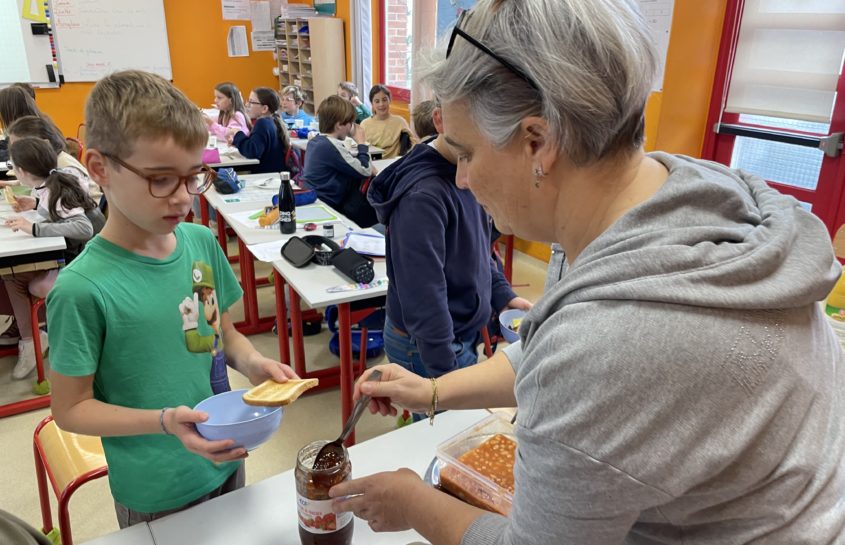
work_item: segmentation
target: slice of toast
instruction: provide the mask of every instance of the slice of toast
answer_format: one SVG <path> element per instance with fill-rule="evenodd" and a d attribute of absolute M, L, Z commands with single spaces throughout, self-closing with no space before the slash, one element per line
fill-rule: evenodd
<path fill-rule="evenodd" d="M 284 383 L 279 383 L 271 379 L 269 379 L 259 385 L 254 387 L 244 394 L 243 399 L 246 404 L 257 406 L 283 406 L 293 402 L 304 392 L 318 385 L 319 380 L 315 378 L 313 379 L 295 380 L 289 380 Z"/>
<path fill-rule="evenodd" d="M 13 191 L 10 187 L 6 186 L 4 189 L 4 197 L 7 203 L 10 204 L 15 204 L 16 200 L 15 195 Z"/>

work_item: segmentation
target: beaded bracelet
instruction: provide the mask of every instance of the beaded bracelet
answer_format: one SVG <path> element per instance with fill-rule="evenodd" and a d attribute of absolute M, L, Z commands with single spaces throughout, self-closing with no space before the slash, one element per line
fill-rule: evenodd
<path fill-rule="evenodd" d="M 164 417 L 165 413 L 169 408 L 170 407 L 166 407 L 161 409 L 159 421 L 160 421 L 160 427 L 164 434 L 168 435 L 172 435 L 172 433 L 168 431 L 164 423 Z"/>
<path fill-rule="evenodd" d="M 432 390 L 433 388 L 431 405 L 430 410 L 426 412 L 426 416 L 429 418 L 429 422 L 430 426 L 433 426 L 437 408 L 438 400 L 437 382 L 435 378 L 431 378 Z"/>

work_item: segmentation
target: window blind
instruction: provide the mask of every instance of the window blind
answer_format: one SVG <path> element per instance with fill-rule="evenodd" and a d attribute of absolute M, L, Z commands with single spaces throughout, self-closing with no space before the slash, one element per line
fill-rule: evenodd
<path fill-rule="evenodd" d="M 742 18 L 725 111 L 729 112 L 761 115 L 826 123 L 830 121 L 845 50 L 845 0 L 746 0 Z"/>

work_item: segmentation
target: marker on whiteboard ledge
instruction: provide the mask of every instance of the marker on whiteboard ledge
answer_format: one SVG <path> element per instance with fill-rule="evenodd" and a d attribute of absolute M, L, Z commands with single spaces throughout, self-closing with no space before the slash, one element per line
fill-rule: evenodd
<path fill-rule="evenodd" d="M 388 277 L 383 277 L 376 279 L 369 283 L 352 283 L 326 288 L 326 293 L 337 293 L 364 290 L 388 285 Z"/>

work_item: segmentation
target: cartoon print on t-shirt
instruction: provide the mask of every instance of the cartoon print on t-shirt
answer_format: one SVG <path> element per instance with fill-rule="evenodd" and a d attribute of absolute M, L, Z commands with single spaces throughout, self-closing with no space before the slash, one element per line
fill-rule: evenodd
<path fill-rule="evenodd" d="M 192 286 L 193 296 L 184 299 L 178 307 L 182 318 L 187 349 L 191 352 L 200 353 L 209 352 L 212 357 L 211 375 L 210 379 L 213 393 L 216 394 L 230 390 L 227 373 L 225 356 L 223 352 L 223 343 L 220 327 L 221 314 L 219 309 L 212 268 L 207 264 L 201 261 L 193 261 L 192 266 Z M 203 317 L 213 333 L 209 335 L 201 335 L 198 331 L 200 311 L 200 303 L 202 303 Z"/>

